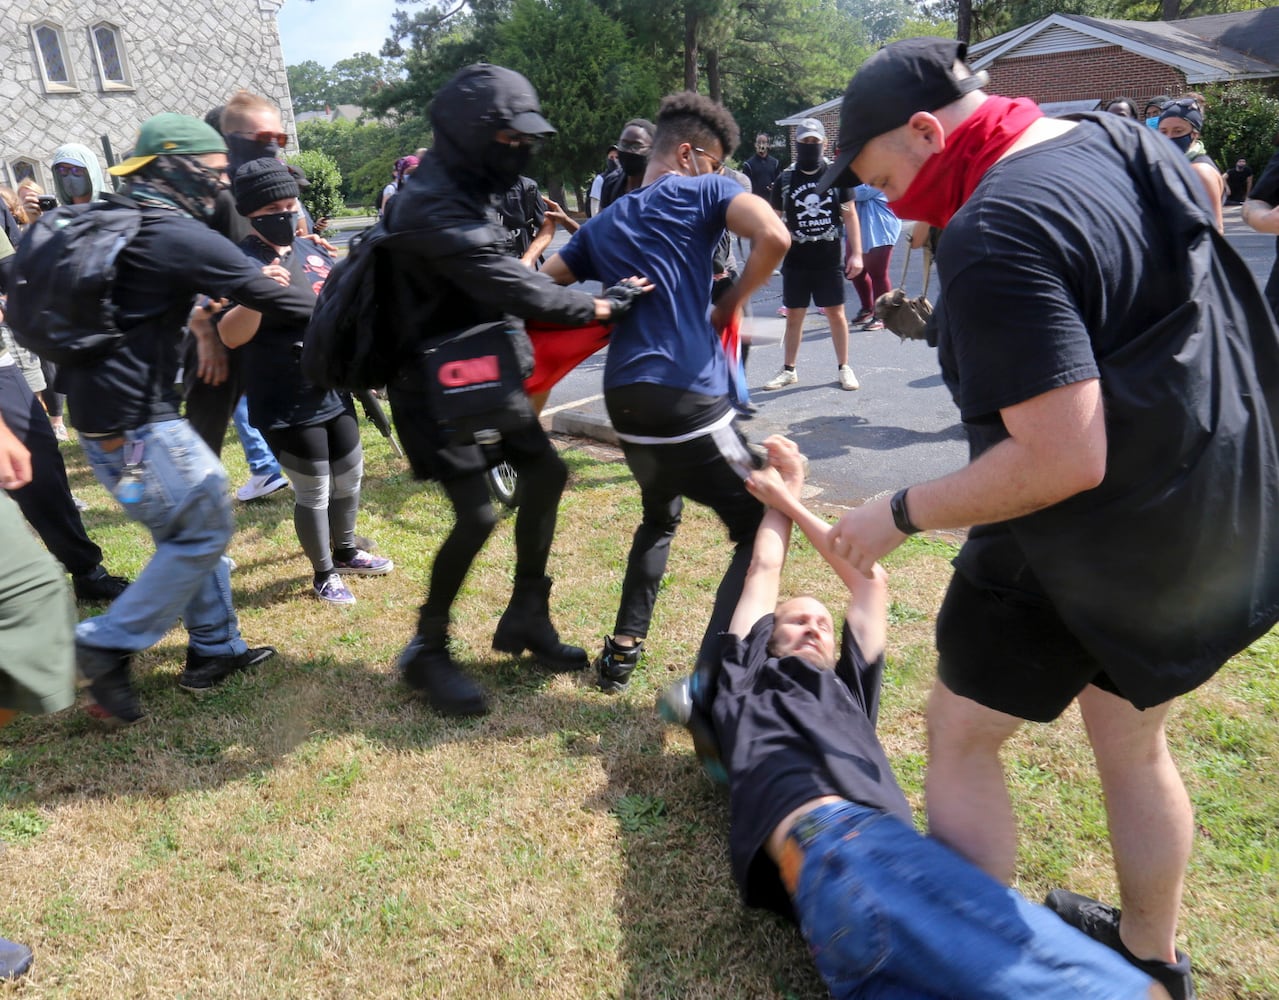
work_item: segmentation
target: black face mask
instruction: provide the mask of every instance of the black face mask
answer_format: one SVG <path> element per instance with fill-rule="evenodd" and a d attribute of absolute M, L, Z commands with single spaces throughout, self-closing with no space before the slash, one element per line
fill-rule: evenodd
<path fill-rule="evenodd" d="M 646 172 L 649 154 L 619 151 L 618 158 L 621 168 L 627 177 L 640 177 Z"/>
<path fill-rule="evenodd" d="M 249 222 L 257 233 L 270 244 L 277 247 L 286 247 L 291 246 L 295 236 L 297 224 L 297 212 L 283 212 L 250 218 Z"/>
<path fill-rule="evenodd" d="M 798 143 L 797 147 L 795 164 L 797 169 L 806 172 L 814 172 L 821 164 L 822 144 L 812 143 Z"/>
<path fill-rule="evenodd" d="M 262 158 L 277 158 L 281 148 L 275 142 L 259 143 L 253 139 L 237 135 L 231 134 L 224 137 L 228 148 L 228 174 L 233 177 L 238 168 L 249 161 Z"/>
<path fill-rule="evenodd" d="M 488 145 L 481 157 L 481 172 L 489 182 L 490 190 L 499 194 L 503 193 L 513 185 L 524 172 L 532 156 L 532 147 L 528 145 L 510 145 L 493 140 Z"/>
<path fill-rule="evenodd" d="M 1194 140 L 1192 133 L 1188 133 L 1178 137 L 1170 137 L 1170 141 L 1183 153 L 1187 153 Z"/>

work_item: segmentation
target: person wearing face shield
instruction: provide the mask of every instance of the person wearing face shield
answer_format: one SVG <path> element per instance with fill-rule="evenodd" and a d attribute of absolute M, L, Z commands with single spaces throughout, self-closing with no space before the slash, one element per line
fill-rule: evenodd
<path fill-rule="evenodd" d="M 224 552 L 234 527 L 225 472 L 214 454 L 179 413 L 180 400 L 174 387 L 182 328 L 199 293 L 230 298 L 279 319 L 305 323 L 314 302 L 309 290 L 280 286 L 210 226 L 216 198 L 226 186 L 227 147 L 216 131 L 197 118 L 163 113 L 143 123 L 132 156 L 110 170 L 127 180 L 121 195 L 108 198 L 141 211 L 140 229 L 117 255 L 113 300 L 124 341 L 113 351 L 84 365 L 63 365 L 59 376 L 82 447 L 98 481 L 120 501 L 127 515 L 151 530 L 156 552 L 137 578 L 102 615 L 82 621 L 76 629 L 77 662 L 96 716 L 113 723 L 135 723 L 144 713 L 130 681 L 131 656 L 161 640 L 180 618 L 188 634 L 187 659 L 178 684 L 186 690 L 207 690 L 238 670 L 258 664 L 274 654 L 272 647 L 249 648 L 239 632 Z"/>
<path fill-rule="evenodd" d="M 605 176 L 601 190 L 599 210 L 602 211 L 623 195 L 639 188 L 642 184 L 654 141 L 654 124 L 646 119 L 636 118 L 626 123 L 616 144 L 619 169 Z"/>
<path fill-rule="evenodd" d="M 551 669 L 576 670 L 588 665 L 584 649 L 562 643 L 549 615 L 550 578 L 545 574 L 560 500 L 568 471 L 536 418 L 491 442 L 461 444 L 453 441 L 431 402 L 425 353 L 440 339 L 478 324 L 523 317 L 571 326 L 616 319 L 626 312 L 638 288 L 614 287 L 601 298 L 560 286 L 508 254 L 509 237 L 497 209 L 501 198 L 526 169 L 537 143 L 555 131 L 541 114 L 538 98 L 530 82 L 511 69 L 480 63 L 462 69 L 436 93 L 430 112 L 435 142 L 408 184 L 388 203 L 383 226 L 398 238 L 387 256 L 386 300 L 399 330 L 400 373 L 386 387 L 400 440 L 417 478 L 438 480 L 453 506 L 455 522 L 432 564 L 427 598 L 420 610 L 416 633 L 398 662 L 403 682 L 444 715 L 476 715 L 488 711 L 487 693 L 452 660 L 447 643 L 452 606 L 472 563 L 496 524 L 485 472 L 505 460 L 516 470 L 525 491 L 515 521 L 515 569 L 513 593 L 492 637 L 494 649 L 518 655 L 526 650 Z M 517 348 L 528 348 L 526 334 L 517 330 Z"/>

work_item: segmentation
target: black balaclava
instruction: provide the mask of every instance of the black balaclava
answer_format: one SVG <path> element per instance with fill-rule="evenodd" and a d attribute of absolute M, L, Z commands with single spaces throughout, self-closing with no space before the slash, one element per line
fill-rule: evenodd
<path fill-rule="evenodd" d="M 796 144 L 796 150 L 795 165 L 797 170 L 808 173 L 816 171 L 822 164 L 822 154 L 823 148 L 821 143 L 800 142 Z"/>
<path fill-rule="evenodd" d="M 652 122 L 646 119 L 632 119 L 625 124 L 621 134 L 624 135 L 628 129 L 637 128 L 646 133 L 648 141 L 648 151 L 643 153 L 627 150 L 622 147 L 622 141 L 619 135 L 618 150 L 618 161 L 626 177 L 631 178 L 638 178 L 643 176 L 646 172 L 655 134 L 655 127 Z"/>
<path fill-rule="evenodd" d="M 220 173 L 200 161 L 196 155 L 158 155 L 135 173 L 132 180 L 123 193 L 141 203 L 176 209 L 206 223 L 213 217 L 217 195 L 229 186 Z"/>
<path fill-rule="evenodd" d="M 503 67 L 480 63 L 462 69 L 435 94 L 430 114 L 436 140 L 431 152 L 459 186 L 483 194 L 504 194 L 525 170 L 532 152 L 528 145 L 511 146 L 496 142 L 495 133 L 504 127 L 528 135 L 554 134 L 554 130 L 540 114 L 540 105 L 532 85 L 522 75 Z"/>

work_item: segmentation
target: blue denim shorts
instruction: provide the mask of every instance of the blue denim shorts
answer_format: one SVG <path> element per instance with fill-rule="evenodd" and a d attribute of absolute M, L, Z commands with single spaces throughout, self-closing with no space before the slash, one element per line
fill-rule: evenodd
<path fill-rule="evenodd" d="M 850 803 L 828 803 L 799 818 L 790 834 L 804 853 L 793 901 L 802 931 L 820 971 L 834 997 L 942 998 L 947 997 L 1055 1000 L 1132 1000 L 1146 997 L 1152 981 L 1111 950 L 1084 936 L 1045 908 L 1029 902 L 938 842 L 924 836 L 894 816 Z"/>

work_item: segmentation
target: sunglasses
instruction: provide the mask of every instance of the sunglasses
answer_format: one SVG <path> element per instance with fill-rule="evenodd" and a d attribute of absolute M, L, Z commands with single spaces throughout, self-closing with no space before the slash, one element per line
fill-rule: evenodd
<path fill-rule="evenodd" d="M 237 132 L 231 133 L 237 136 L 247 138 L 261 145 L 265 145 L 273 143 L 282 149 L 288 145 L 288 133 L 265 130 L 254 132 Z"/>
<path fill-rule="evenodd" d="M 694 151 L 711 161 L 713 168 L 712 172 L 718 174 L 722 173 L 724 166 L 724 161 L 716 158 L 701 147 L 693 147 Z"/>
<path fill-rule="evenodd" d="M 54 165 L 54 172 L 61 176 L 72 176 L 76 177 L 85 176 L 87 172 L 86 168 L 78 165 L 65 163 L 59 163 Z"/>

